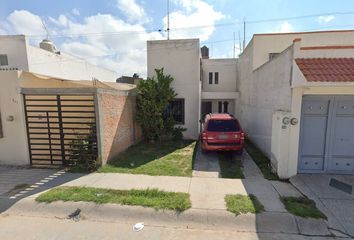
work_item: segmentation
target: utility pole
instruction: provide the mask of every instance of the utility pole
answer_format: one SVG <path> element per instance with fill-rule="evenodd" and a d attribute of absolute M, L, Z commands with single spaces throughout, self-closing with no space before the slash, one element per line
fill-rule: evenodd
<path fill-rule="evenodd" d="M 169 34 L 170 30 L 169 26 L 170 24 L 170 18 L 169 14 L 170 16 L 169 11 L 169 0 L 167 0 L 167 40 L 171 39 L 170 38 Z"/>
<path fill-rule="evenodd" d="M 243 20 L 244 26 L 244 30 L 243 35 L 244 33 L 243 40 L 243 51 L 245 49 L 245 45 L 246 31 L 246 25 L 245 16 L 244 18 L 244 22 Z"/>

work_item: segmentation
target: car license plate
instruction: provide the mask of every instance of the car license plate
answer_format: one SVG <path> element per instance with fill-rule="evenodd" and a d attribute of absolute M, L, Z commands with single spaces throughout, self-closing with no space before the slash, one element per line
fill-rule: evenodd
<path fill-rule="evenodd" d="M 226 135 L 219 135 L 219 139 L 227 139 L 229 137 Z"/>

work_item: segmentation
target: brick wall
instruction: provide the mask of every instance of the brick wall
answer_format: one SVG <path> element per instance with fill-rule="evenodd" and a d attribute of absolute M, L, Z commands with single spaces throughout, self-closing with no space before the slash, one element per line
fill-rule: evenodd
<path fill-rule="evenodd" d="M 111 93 L 98 93 L 98 104 L 100 128 L 101 152 L 102 163 L 105 164 L 111 159 L 117 156 L 121 152 L 125 150 L 125 149 L 141 140 L 142 134 L 140 127 L 135 123 L 135 112 L 136 98 L 133 96 L 127 96 L 122 93 Z"/>

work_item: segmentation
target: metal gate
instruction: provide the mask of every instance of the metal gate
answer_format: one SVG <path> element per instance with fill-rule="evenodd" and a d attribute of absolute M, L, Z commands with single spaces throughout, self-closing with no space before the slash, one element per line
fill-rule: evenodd
<path fill-rule="evenodd" d="M 96 125 L 95 100 L 93 95 L 29 95 L 23 94 L 30 159 L 30 164 L 36 166 L 65 166 L 72 165 L 74 161 L 80 159 L 78 157 L 97 158 L 97 142 Z"/>
<path fill-rule="evenodd" d="M 299 172 L 321 172 L 354 174 L 354 96 L 330 96 L 303 96 L 301 130 L 299 157 Z"/>

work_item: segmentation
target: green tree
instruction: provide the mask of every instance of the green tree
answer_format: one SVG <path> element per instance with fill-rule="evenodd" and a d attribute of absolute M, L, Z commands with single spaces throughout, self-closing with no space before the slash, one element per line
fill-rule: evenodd
<path fill-rule="evenodd" d="M 177 95 L 170 85 L 174 79 L 169 75 L 164 75 L 163 69 L 155 69 L 156 74 L 156 78 L 149 78 L 138 83 L 137 88 L 138 93 L 137 100 L 137 113 L 136 117 L 137 121 L 141 127 L 145 138 L 149 141 L 161 140 L 162 138 L 170 136 L 181 136 L 180 132 L 184 130 L 180 127 L 174 128 L 175 123 L 172 117 L 173 110 L 168 112 L 166 110 L 168 107 L 170 101 Z"/>

